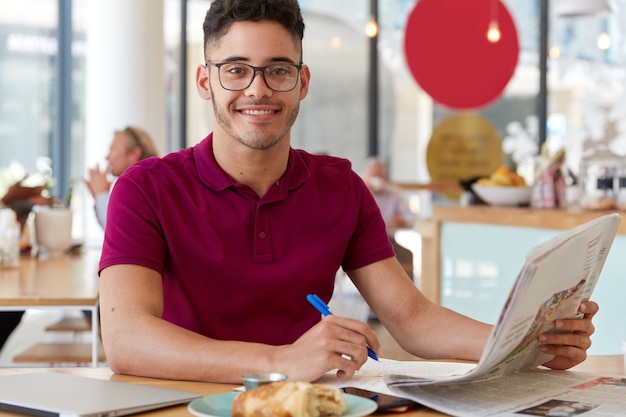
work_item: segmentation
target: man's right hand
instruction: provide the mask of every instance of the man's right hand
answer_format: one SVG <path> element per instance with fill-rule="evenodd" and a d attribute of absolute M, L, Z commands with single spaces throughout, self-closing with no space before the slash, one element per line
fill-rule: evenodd
<path fill-rule="evenodd" d="M 357 320 L 330 315 L 324 318 L 292 344 L 279 349 L 276 361 L 280 363 L 279 371 L 288 374 L 290 379 L 298 379 L 311 381 L 320 377 L 330 370 L 337 369 L 337 376 L 341 378 L 350 378 L 368 360 L 367 346 L 377 352 L 381 349 L 375 332 L 365 323 Z M 302 366 L 304 357 L 307 365 Z"/>

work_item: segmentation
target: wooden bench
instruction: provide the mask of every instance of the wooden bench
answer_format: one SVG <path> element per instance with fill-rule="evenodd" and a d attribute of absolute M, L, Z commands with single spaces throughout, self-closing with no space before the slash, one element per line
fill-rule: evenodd
<path fill-rule="evenodd" d="M 91 331 L 91 322 L 84 317 L 63 317 L 62 319 L 50 325 L 45 328 L 46 331 L 69 332 L 76 332 Z"/>
<path fill-rule="evenodd" d="M 81 337 L 86 332 L 90 332 L 92 328 L 90 319 L 89 321 L 86 316 L 75 316 L 63 317 L 58 321 L 44 328 L 48 334 L 46 336 L 47 341 L 36 344 L 13 357 L 13 363 L 46 363 L 51 365 L 60 364 L 83 364 L 92 362 L 92 344 L 83 342 Z M 65 341 L 59 342 L 59 338 L 54 336 L 54 333 L 73 333 L 73 341 Z M 98 341 L 98 361 L 102 363 L 106 361 L 102 345 Z"/>
<path fill-rule="evenodd" d="M 23 352 L 13 357 L 13 363 L 47 363 L 52 365 L 56 364 L 65 363 L 79 364 L 92 362 L 92 347 L 91 343 L 48 343 L 42 342 L 34 345 Z M 106 360 L 101 343 L 98 343 L 98 362 L 105 362 Z"/>

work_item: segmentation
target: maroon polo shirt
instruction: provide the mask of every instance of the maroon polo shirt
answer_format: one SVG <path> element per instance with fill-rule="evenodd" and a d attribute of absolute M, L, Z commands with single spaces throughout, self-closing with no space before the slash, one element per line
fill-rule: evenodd
<path fill-rule="evenodd" d="M 347 271 L 394 256 L 379 210 L 369 191 L 347 160 L 325 155 L 313 155 L 301 150 L 290 149 L 288 169 L 279 181 L 261 198 L 248 186 L 233 182 L 219 166 L 212 155 L 212 134 L 197 145 L 159 158 L 143 160 L 129 168 L 116 182 L 110 197 L 100 270 L 115 264 L 139 265 L 155 270 L 162 275 L 164 298 L 163 319 L 215 339 L 251 341 L 277 345 L 291 343 L 321 319 L 320 315 L 306 300 L 306 294 L 316 293 L 328 302 L 332 294 L 336 270 L 342 265 Z"/>

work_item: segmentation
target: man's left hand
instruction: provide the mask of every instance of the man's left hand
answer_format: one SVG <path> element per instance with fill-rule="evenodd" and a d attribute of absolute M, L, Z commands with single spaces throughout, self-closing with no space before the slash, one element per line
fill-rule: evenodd
<path fill-rule="evenodd" d="M 554 326 L 558 333 L 543 333 L 538 336 L 541 351 L 545 353 L 555 355 L 553 359 L 542 365 L 552 369 L 561 370 L 570 368 L 583 362 L 587 357 L 587 350 L 591 345 L 591 341 L 590 336 L 594 333 L 595 328 L 592 322 L 592 318 L 598 311 L 599 307 L 594 301 L 582 302 L 578 310 L 583 314 L 582 318 L 562 319 L 555 320 Z"/>

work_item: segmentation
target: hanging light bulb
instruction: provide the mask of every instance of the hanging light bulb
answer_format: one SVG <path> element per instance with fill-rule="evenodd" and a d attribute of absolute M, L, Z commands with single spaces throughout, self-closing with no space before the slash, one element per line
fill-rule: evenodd
<path fill-rule="evenodd" d="M 560 48 L 559 46 L 553 46 L 549 49 L 548 54 L 548 56 L 552 59 L 557 59 L 559 58 L 561 53 Z"/>
<path fill-rule="evenodd" d="M 491 0 L 490 17 L 489 27 L 487 33 L 487 37 L 488 41 L 492 43 L 496 43 L 500 41 L 501 37 L 501 33 L 499 28 L 497 16 L 498 0 Z"/>
<path fill-rule="evenodd" d="M 609 35 L 605 32 L 603 32 L 599 34 L 599 35 L 596 42 L 597 42 L 597 47 L 602 50 L 608 50 L 611 44 L 611 40 Z"/>
<path fill-rule="evenodd" d="M 494 43 L 498 43 L 501 38 L 501 33 L 497 21 L 491 21 L 489 25 L 489 28 L 487 32 L 487 38 L 489 42 Z"/>
<path fill-rule="evenodd" d="M 365 28 L 365 33 L 367 37 L 372 38 L 376 37 L 378 33 L 378 25 L 376 21 L 372 19 L 371 19 L 366 23 Z"/>

